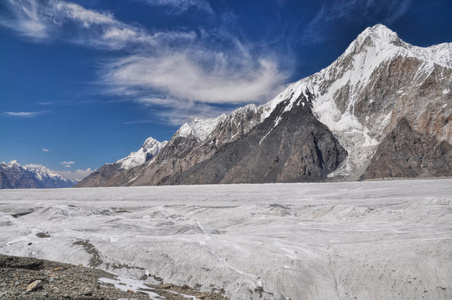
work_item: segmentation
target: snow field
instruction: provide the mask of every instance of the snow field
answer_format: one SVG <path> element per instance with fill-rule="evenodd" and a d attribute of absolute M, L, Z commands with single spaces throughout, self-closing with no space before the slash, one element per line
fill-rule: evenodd
<path fill-rule="evenodd" d="M 163 279 L 165 283 L 184 284 L 206 291 L 222 288 L 230 299 L 355 299 L 452 299 L 452 179 L 431 180 L 298 184 L 177 186 L 151 187 L 38 190 L 0 190 L 0 252 L 4 254 L 36 257 L 89 266 L 97 261 L 98 267 L 118 274 L 134 283 L 147 273 Z M 98 260 L 81 245 L 76 241 L 87 241 L 96 249 Z M 36 235 L 42 231 L 51 237 L 41 238 Z M 16 218 L 11 215 L 30 212 Z"/>

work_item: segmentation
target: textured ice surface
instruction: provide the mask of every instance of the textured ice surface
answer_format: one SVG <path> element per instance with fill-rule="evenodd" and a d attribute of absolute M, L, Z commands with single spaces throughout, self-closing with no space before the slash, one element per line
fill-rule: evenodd
<path fill-rule="evenodd" d="M 358 299 L 452 299 L 452 179 L 433 180 L 299 184 L 189 186 L 39 190 L 0 190 L 0 252 L 4 254 L 30 256 L 77 264 L 101 263 L 97 267 L 121 274 L 123 279 L 138 280 L 147 273 L 179 285 L 199 286 L 206 291 L 223 288 L 230 299 Z M 76 241 L 85 241 L 94 246 L 98 254 L 96 262 L 93 252 L 89 253 Z M 38 238 L 38 232 L 48 233 L 49 238 Z"/>

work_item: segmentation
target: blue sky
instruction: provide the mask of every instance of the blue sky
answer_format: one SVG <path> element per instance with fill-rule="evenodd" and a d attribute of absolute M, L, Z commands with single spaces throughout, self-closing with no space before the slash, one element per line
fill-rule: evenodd
<path fill-rule="evenodd" d="M 74 171 L 99 168 L 104 163 L 113 162 L 138 149 L 146 138 L 151 136 L 161 141 L 170 139 L 181 124 L 197 117 L 213 117 L 249 103 L 261 104 L 270 100 L 289 83 L 310 75 L 331 64 L 366 27 L 381 23 L 396 31 L 403 40 L 420 47 L 452 41 L 452 0 L 312 0 L 308 1 L 272 0 L 71 0 L 1 0 L 0 5 L 0 161 L 18 160 L 22 164 L 42 164 L 54 170 Z"/>

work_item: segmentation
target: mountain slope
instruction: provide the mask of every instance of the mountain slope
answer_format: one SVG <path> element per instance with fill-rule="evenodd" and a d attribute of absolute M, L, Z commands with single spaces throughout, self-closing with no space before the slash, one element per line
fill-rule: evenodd
<path fill-rule="evenodd" d="M 360 178 L 373 178 L 387 175 L 377 172 L 372 173 L 372 159 L 385 137 L 392 132 L 402 118 L 415 133 L 436 141 L 442 145 L 443 155 L 447 155 L 448 144 L 452 143 L 452 62 L 452 44 L 443 44 L 424 48 L 416 47 L 404 42 L 393 32 L 381 24 L 367 29 L 357 37 L 340 57 L 328 67 L 315 74 L 290 85 L 274 99 L 261 106 L 249 105 L 238 109 L 230 114 L 207 120 L 198 119 L 191 123 L 183 125 L 164 148 L 150 161 L 127 170 L 99 175 L 110 178 L 107 185 L 144 185 L 205 183 L 317 181 L 326 179 L 343 180 L 356 180 Z M 428 174 L 452 176 L 450 171 L 434 172 L 431 168 Z M 380 160 L 381 168 L 389 167 L 393 160 Z"/>
<path fill-rule="evenodd" d="M 105 164 L 100 168 L 96 170 L 79 182 L 76 186 L 80 187 L 85 186 L 97 187 L 98 186 L 106 186 L 117 185 L 117 180 L 123 181 L 125 180 L 124 173 L 131 169 L 143 164 L 152 159 L 167 145 L 168 141 L 160 142 L 151 137 L 148 137 L 139 150 L 135 152 L 131 152 L 127 157 L 121 159 L 114 163 Z"/>
<path fill-rule="evenodd" d="M 52 172 L 51 170 L 41 165 L 28 165 L 22 166 L 16 161 L 12 161 L 7 164 L 3 162 L 0 165 L 0 188 L 3 189 L 26 188 L 59 188 L 70 187 L 74 185 L 77 181 L 66 180 L 61 176 Z"/>
<path fill-rule="evenodd" d="M 327 127 L 322 124 L 312 115 L 311 106 L 311 99 L 301 96 L 291 110 L 285 111 L 287 103 L 282 101 L 271 115 L 260 124 L 252 129 L 248 134 L 218 150 L 213 157 L 162 183 L 169 184 L 233 183 L 292 181 L 316 181 L 325 179 L 328 173 L 335 169 L 345 158 L 347 153 L 339 144 Z"/>

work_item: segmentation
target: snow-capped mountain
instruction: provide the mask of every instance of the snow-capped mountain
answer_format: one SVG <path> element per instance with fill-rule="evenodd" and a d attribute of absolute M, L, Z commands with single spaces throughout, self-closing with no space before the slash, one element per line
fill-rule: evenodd
<path fill-rule="evenodd" d="M 291 85 L 274 100 L 270 102 L 271 106 L 293 93 L 292 102 L 303 90 L 309 90 L 314 96 L 313 111 L 317 118 L 330 129 L 349 153 L 346 163 L 330 176 L 340 175 L 349 176 L 368 163 L 383 137 L 396 127 L 397 123 L 402 117 L 406 117 L 409 123 L 413 125 L 415 130 L 427 135 L 433 135 L 439 139 L 452 143 L 452 124 L 446 121 L 451 118 L 452 80 L 452 44 L 442 44 L 426 48 L 416 47 L 404 42 L 393 32 L 382 25 L 377 25 L 364 31 L 333 64 L 317 73 Z"/>
<path fill-rule="evenodd" d="M 160 142 L 151 137 L 149 137 L 143 144 L 140 149 L 136 152 L 132 152 L 126 157 L 115 162 L 121 164 L 121 169 L 130 169 L 143 163 L 153 158 L 168 142 L 166 141 Z"/>
<path fill-rule="evenodd" d="M 339 58 L 329 66 L 315 74 L 290 85 L 274 99 L 261 106 L 249 105 L 238 109 L 230 114 L 207 120 L 198 119 L 181 127 L 165 147 L 151 161 L 115 175 L 108 182 L 112 185 L 139 185 L 303 181 L 362 179 L 386 177 L 452 176 L 452 44 L 444 44 L 423 48 L 414 46 L 404 42 L 393 32 L 381 24 L 367 29 L 356 38 Z M 93 178 L 86 181 L 86 187 L 100 180 Z M 400 155 L 396 149 L 403 149 L 411 155 Z"/>
<path fill-rule="evenodd" d="M 7 164 L 4 162 L 0 163 L 0 188 L 57 188 L 70 187 L 77 183 L 76 181 L 66 180 L 62 176 L 55 173 L 44 166 L 41 165 L 31 164 L 23 166 L 14 160 Z"/>

